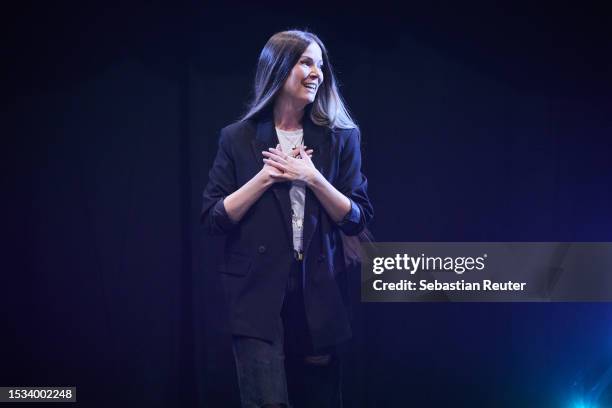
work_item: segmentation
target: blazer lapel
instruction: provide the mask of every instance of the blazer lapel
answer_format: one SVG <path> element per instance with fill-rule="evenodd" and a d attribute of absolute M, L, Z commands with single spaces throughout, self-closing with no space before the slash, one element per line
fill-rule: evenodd
<path fill-rule="evenodd" d="M 330 139 L 327 128 L 318 126 L 311 122 L 310 117 L 305 117 L 303 122 L 304 136 L 304 143 L 308 149 L 313 149 L 312 162 L 322 175 L 326 175 L 330 160 L 330 151 L 328 146 Z M 314 193 L 308 187 L 306 190 L 303 231 L 303 251 L 306 254 L 314 234 L 316 230 L 321 213 L 321 207 Z"/>
<path fill-rule="evenodd" d="M 267 151 L 268 148 L 277 146 L 278 140 L 275 130 L 272 117 L 266 117 L 258 122 L 256 137 L 252 142 L 252 147 L 255 159 L 260 168 L 264 166 L 262 151 Z M 292 224 L 291 207 L 289 194 L 289 190 L 291 186 L 291 182 L 278 182 L 273 184 L 270 188 L 279 205 L 280 210 L 287 235 L 287 242 L 293 250 L 293 239 Z"/>

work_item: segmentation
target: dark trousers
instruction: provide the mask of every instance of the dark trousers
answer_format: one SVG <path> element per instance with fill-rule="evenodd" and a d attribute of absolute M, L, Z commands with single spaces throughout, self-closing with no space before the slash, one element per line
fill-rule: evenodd
<path fill-rule="evenodd" d="M 233 336 L 233 345 L 243 408 L 258 408 L 270 404 L 281 404 L 295 408 L 342 408 L 341 381 L 341 367 L 338 355 L 334 347 L 318 350 L 313 348 L 305 313 L 302 287 L 303 277 L 300 264 L 297 260 L 293 265 L 287 284 L 287 290 L 280 318 L 282 322 L 282 330 L 272 342 L 241 336 Z M 305 356 L 331 355 L 331 359 L 327 364 L 321 365 L 306 363 Z"/>

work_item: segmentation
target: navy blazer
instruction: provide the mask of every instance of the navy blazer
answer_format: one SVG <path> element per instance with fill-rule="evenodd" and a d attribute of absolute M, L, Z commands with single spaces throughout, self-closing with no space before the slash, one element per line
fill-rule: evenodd
<path fill-rule="evenodd" d="M 278 142 L 272 117 L 268 115 L 256 120 L 252 119 L 231 124 L 221 130 L 218 151 L 204 192 L 201 220 L 210 234 L 226 234 L 225 251 L 220 271 L 230 311 L 230 326 L 233 334 L 272 340 L 279 331 L 280 315 L 293 256 L 291 209 L 289 194 L 291 182 L 276 182 L 252 206 L 238 223 L 233 223 L 225 211 L 223 199 L 255 176 L 264 165 L 262 151 L 276 146 Z M 336 223 L 331 220 L 311 190 L 306 188 L 303 241 L 304 259 L 302 265 L 304 274 L 303 287 L 305 309 L 314 347 L 319 348 L 337 344 L 350 338 L 351 331 L 338 280 L 345 268 L 340 230 L 349 235 L 357 235 L 373 217 L 373 210 L 367 195 L 367 181 L 361 170 L 360 135 L 358 129 L 332 129 L 315 125 L 306 115 L 303 124 L 305 145 L 313 149 L 312 162 L 331 184 L 351 200 L 351 209 L 341 222 Z"/>

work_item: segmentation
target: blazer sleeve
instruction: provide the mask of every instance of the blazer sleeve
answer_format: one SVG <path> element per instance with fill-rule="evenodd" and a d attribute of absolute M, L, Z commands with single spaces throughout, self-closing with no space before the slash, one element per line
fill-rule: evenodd
<path fill-rule="evenodd" d="M 233 158 L 229 139 L 226 133 L 222 130 L 220 135 L 218 149 L 214 162 L 209 174 L 208 182 L 203 193 L 203 202 L 200 220 L 208 232 L 213 235 L 218 235 L 225 234 L 238 224 L 232 221 L 229 217 L 225 209 L 223 202 L 226 197 L 237 189 L 236 180 L 235 163 Z"/>
<path fill-rule="evenodd" d="M 351 203 L 351 209 L 341 221 L 336 225 L 347 235 L 357 235 L 363 230 L 373 217 L 373 209 L 367 194 L 367 180 L 361 171 L 360 131 L 356 127 L 348 136 L 341 151 L 339 175 L 338 190 L 350 199 Z"/>

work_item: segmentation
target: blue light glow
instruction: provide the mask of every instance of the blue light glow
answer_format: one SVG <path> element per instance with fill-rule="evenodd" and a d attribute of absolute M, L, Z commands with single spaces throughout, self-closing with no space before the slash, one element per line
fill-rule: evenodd
<path fill-rule="evenodd" d="M 569 407 L 572 408 L 587 408 L 587 407 L 584 403 L 580 401 L 576 401 L 576 402 L 571 403 Z"/>
<path fill-rule="evenodd" d="M 599 406 L 595 403 L 590 402 L 586 401 L 583 399 L 576 399 L 570 404 L 568 408 L 599 408 Z"/>

